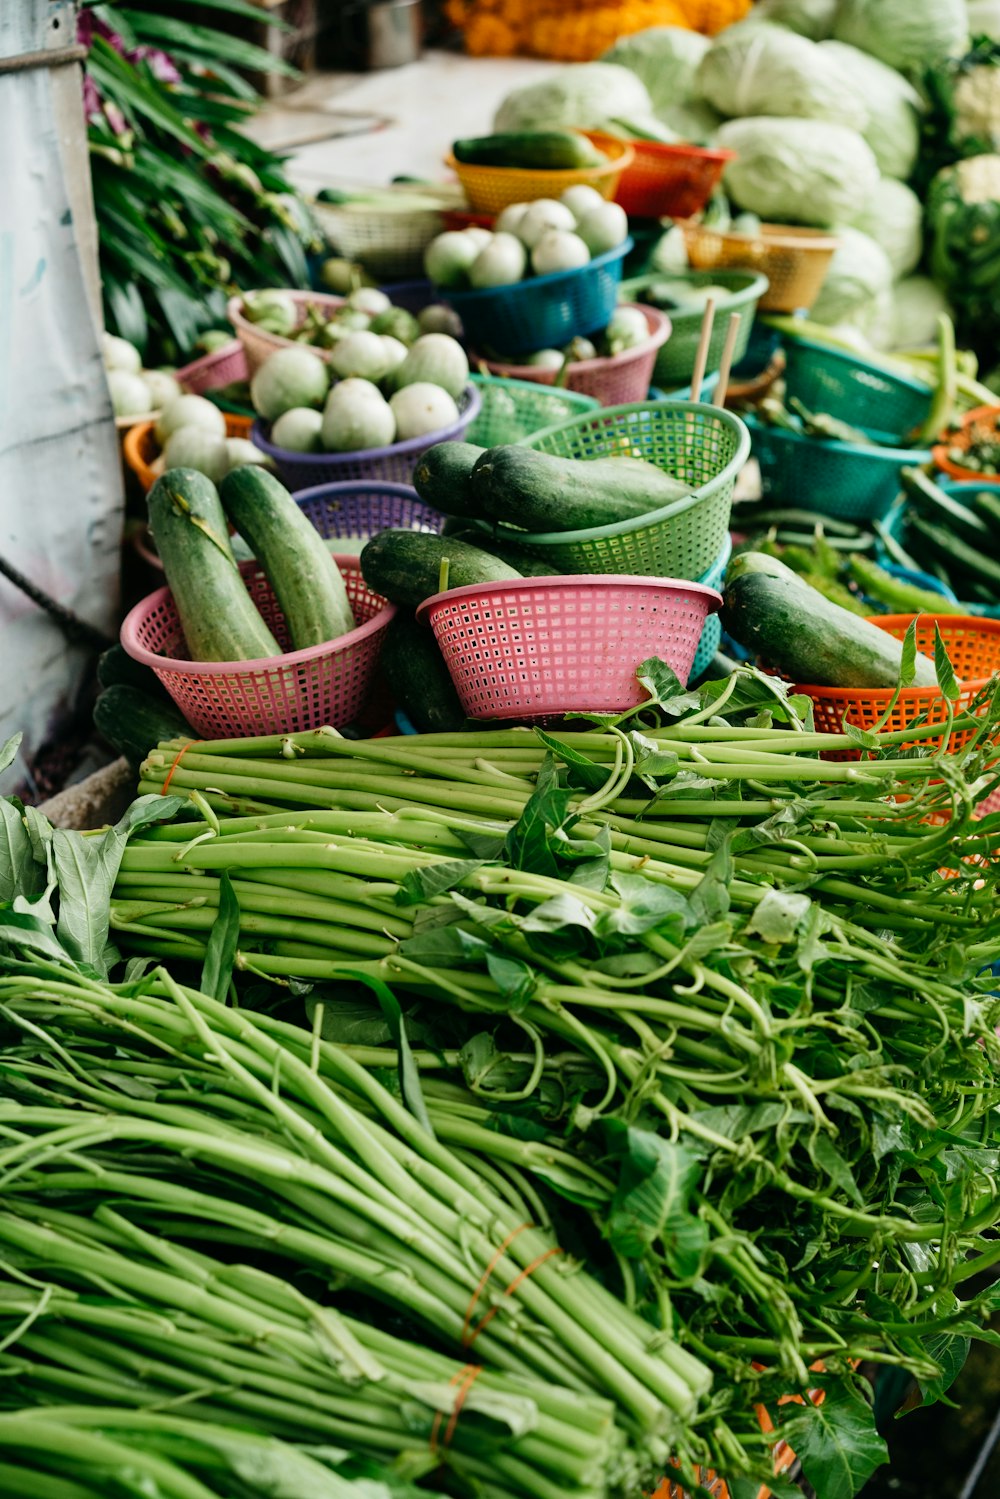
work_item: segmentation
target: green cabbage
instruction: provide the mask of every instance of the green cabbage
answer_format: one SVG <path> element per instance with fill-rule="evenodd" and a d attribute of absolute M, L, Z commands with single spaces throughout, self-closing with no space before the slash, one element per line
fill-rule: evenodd
<path fill-rule="evenodd" d="M 874 346 L 883 347 L 891 340 L 893 328 L 892 268 L 885 251 L 869 236 L 857 229 L 847 227 L 837 230 L 838 245 L 817 298 L 809 314 L 811 320 L 823 324 L 854 327 L 860 330 Z"/>
<path fill-rule="evenodd" d="M 914 275 L 900 280 L 893 289 L 894 312 L 891 348 L 913 349 L 936 343 L 937 337 L 937 316 L 942 313 L 951 315 L 951 309 L 944 294 L 928 276 Z"/>
<path fill-rule="evenodd" d="M 868 114 L 862 133 L 873 151 L 883 176 L 907 180 L 913 171 L 920 148 L 920 115 L 923 105 L 917 90 L 899 73 L 871 55 L 843 42 L 835 41 L 821 42 L 819 50 L 836 59 L 863 95 Z"/>
<path fill-rule="evenodd" d="M 1000 0 L 968 0 L 966 5 L 969 30 L 973 37 L 986 36 L 994 40 L 1000 40 Z"/>
<path fill-rule="evenodd" d="M 815 42 L 829 37 L 832 33 L 838 0 L 758 0 L 753 13 L 754 18 L 779 24 Z"/>
<path fill-rule="evenodd" d="M 919 264 L 923 249 L 923 206 L 915 192 L 904 183 L 887 177 L 881 181 L 867 208 L 852 219 L 852 226 L 863 231 L 886 251 L 895 279 L 907 276 Z"/>
<path fill-rule="evenodd" d="M 654 114 L 681 139 L 698 142 L 709 140 L 720 122 L 718 114 L 698 96 L 693 87 L 697 67 L 710 45 L 708 38 L 697 32 L 678 27 L 665 26 L 650 28 L 620 39 L 603 57 L 601 61 L 629 68 L 642 81 L 650 96 Z"/>
<path fill-rule="evenodd" d="M 543 129 L 556 126 L 596 128 L 607 119 L 627 119 L 649 115 L 654 112 L 646 87 L 637 75 L 626 67 L 602 62 L 569 65 L 538 81 L 515 89 L 503 99 L 494 117 L 493 127 L 498 132 Z"/>
<path fill-rule="evenodd" d="M 909 72 L 922 72 L 927 66 L 950 56 L 960 55 L 968 45 L 968 25 L 964 0 L 840 0 L 834 24 L 834 38 L 869 52 L 892 67 Z"/>
<path fill-rule="evenodd" d="M 737 159 L 727 165 L 724 180 L 726 190 L 740 207 L 757 214 L 764 220 L 823 227 L 848 222 L 861 209 L 866 207 L 879 182 L 878 166 L 870 148 L 858 133 L 843 125 L 822 121 L 760 116 L 726 122 L 717 133 L 717 145 L 737 151 Z"/>
<path fill-rule="evenodd" d="M 696 82 L 702 96 L 722 114 L 732 117 L 789 115 L 794 117 L 828 120 L 857 127 L 865 125 L 867 114 L 864 98 L 840 63 L 809 40 L 785 28 L 752 18 L 721 31 L 699 65 Z"/>

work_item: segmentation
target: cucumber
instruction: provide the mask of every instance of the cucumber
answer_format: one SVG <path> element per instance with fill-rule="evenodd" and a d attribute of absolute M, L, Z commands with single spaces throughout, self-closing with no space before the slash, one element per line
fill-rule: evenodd
<path fill-rule="evenodd" d="M 130 684 L 114 682 L 97 697 L 93 712 L 93 721 L 96 729 L 113 749 L 127 758 L 132 766 L 137 769 L 157 744 L 177 738 L 195 739 L 197 735 L 174 705 Z"/>
<path fill-rule="evenodd" d="M 523 575 L 485 550 L 454 538 L 425 533 L 389 529 L 379 533 L 368 542 L 360 554 L 361 571 L 370 588 L 392 602 L 412 611 L 427 598 L 439 592 L 442 560 L 449 559 L 448 587 L 511 581 Z"/>
<path fill-rule="evenodd" d="M 130 685 L 166 702 L 172 701 L 152 669 L 134 660 L 120 644 L 115 644 L 102 653 L 97 662 L 96 673 L 98 685 L 102 689 L 117 685 Z"/>
<path fill-rule="evenodd" d="M 541 131 L 503 132 L 481 137 L 458 139 L 453 144 L 453 155 L 458 163 L 507 168 L 554 170 L 592 167 L 608 160 L 584 135 L 571 130 L 553 129 Z"/>
<path fill-rule="evenodd" d="M 413 485 L 419 497 L 427 504 L 447 515 L 465 517 L 473 513 L 470 485 L 471 475 L 476 462 L 486 450 L 474 444 L 456 441 L 437 443 L 425 452 L 417 464 L 413 477 Z"/>
<path fill-rule="evenodd" d="M 644 516 L 692 493 L 690 489 L 652 464 L 630 458 L 570 459 L 511 445 L 488 449 L 473 467 L 471 493 L 476 515 L 483 519 L 506 522 L 529 532 L 545 533 L 598 527 Z"/>
<path fill-rule="evenodd" d="M 900 476 L 903 487 L 920 513 L 933 524 L 943 525 L 972 547 L 989 545 L 991 528 L 980 515 L 974 512 L 945 492 L 919 468 L 902 468 Z"/>
<path fill-rule="evenodd" d="M 973 511 L 981 518 L 994 533 L 1000 534 L 1000 489 L 994 488 L 985 488 L 970 493 L 969 502 Z"/>
<path fill-rule="evenodd" d="M 356 627 L 343 578 L 328 547 L 287 490 L 275 477 L 257 465 L 246 465 L 230 472 L 221 483 L 220 494 L 225 511 L 263 568 L 284 616 L 294 651 L 331 641 Z"/>
<path fill-rule="evenodd" d="M 866 620 L 832 603 L 794 574 L 770 557 L 762 559 L 767 566 L 755 564 L 755 554 L 743 554 L 738 560 L 741 566 L 728 569 L 724 589 L 723 628 L 731 637 L 795 681 L 839 687 L 892 688 L 898 682 L 902 651 L 902 643 Z M 934 662 L 918 654 L 914 682 L 918 686 L 936 686 Z"/>
<path fill-rule="evenodd" d="M 149 520 L 191 657 L 194 661 L 234 661 L 280 656 L 280 647 L 250 598 L 232 553 L 225 517 L 217 490 L 208 478 L 193 469 L 171 469 L 155 482 L 147 498 Z"/>
<path fill-rule="evenodd" d="M 505 562 L 526 577 L 556 575 L 551 563 L 530 553 L 503 539 L 498 539 L 484 526 L 474 526 L 457 519 L 449 519 L 445 524 L 442 534 L 478 547 Z"/>
<path fill-rule="evenodd" d="M 382 670 L 393 698 L 419 732 L 454 732 L 465 728 L 466 717 L 445 662 L 432 631 L 401 611 L 387 629 L 380 659 Z"/>
<path fill-rule="evenodd" d="M 945 560 L 949 565 L 953 564 L 979 582 L 992 585 L 995 596 L 1000 596 L 1000 563 L 985 551 L 954 534 L 945 526 L 936 524 L 917 514 L 912 514 L 909 520 L 910 530 L 928 544 L 940 561 Z"/>

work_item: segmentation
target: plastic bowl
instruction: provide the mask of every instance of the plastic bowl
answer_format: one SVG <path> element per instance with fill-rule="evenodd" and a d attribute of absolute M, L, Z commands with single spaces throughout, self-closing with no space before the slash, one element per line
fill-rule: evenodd
<path fill-rule="evenodd" d="M 458 177 L 471 209 L 478 214 L 494 216 L 511 204 L 546 198 L 558 199 L 567 188 L 579 184 L 589 185 L 606 198 L 614 198 L 623 171 L 632 163 L 634 152 L 631 143 L 609 140 L 600 147 L 610 159 L 595 166 L 576 169 L 534 169 L 506 168 L 460 163 L 449 153 L 444 162 Z"/>
<path fill-rule="evenodd" d="M 573 391 L 532 382 L 489 375 L 474 374 L 469 377 L 480 393 L 481 403 L 479 414 L 466 431 L 465 440 L 485 448 L 518 442 L 536 432 L 580 414 L 595 410 L 599 403 L 590 397 Z"/>
<path fill-rule="evenodd" d="M 810 309 L 817 298 L 838 243 L 835 235 L 819 230 L 762 223 L 757 236 L 734 234 L 688 220 L 680 222 L 690 264 L 694 269 L 711 271 L 737 269 L 752 270 L 767 277 L 768 285 L 760 300 L 760 310 L 790 312 Z"/>
<path fill-rule="evenodd" d="M 733 365 L 743 358 L 747 350 L 758 305 L 768 286 L 767 277 L 752 271 L 723 270 L 718 272 L 696 271 L 674 274 L 643 275 L 623 281 L 619 294 L 622 299 L 642 301 L 650 286 L 663 281 L 687 282 L 694 287 L 717 285 L 727 288 L 727 294 L 716 301 L 715 318 L 706 361 L 706 371 L 717 371 L 721 362 L 729 315 L 736 311 L 742 315 L 733 353 Z M 671 335 L 658 352 L 653 375 L 656 385 L 667 388 L 689 381 L 693 374 L 703 318 L 703 309 L 670 309 Z"/>
<path fill-rule="evenodd" d="M 244 294 L 231 297 L 227 305 L 227 315 L 244 350 L 247 374 L 251 377 L 270 355 L 281 348 L 304 347 L 295 340 L 262 330 L 243 315 Z M 308 291 L 291 291 L 286 294 L 293 299 L 298 311 L 298 327 L 304 323 L 308 308 L 313 307 L 329 315 L 345 304 L 345 298 L 324 293 Z M 328 360 L 332 351 L 308 345 L 321 359 Z"/>
<path fill-rule="evenodd" d="M 155 421 L 145 419 L 128 430 L 123 441 L 123 450 L 126 463 L 145 493 L 151 489 L 157 476 L 152 466 L 159 456 L 160 450 L 155 438 Z M 251 436 L 252 418 L 225 412 L 226 436 L 246 439 Z"/>
<path fill-rule="evenodd" d="M 634 153 L 633 159 L 622 173 L 614 198 L 630 218 L 686 217 L 699 213 L 705 206 L 720 181 L 726 165 L 737 156 L 732 150 L 703 148 L 687 144 L 668 144 L 642 140 L 630 142 Z M 613 138 L 592 132 L 589 137 L 604 151 Z"/>
<path fill-rule="evenodd" d="M 700 584 L 655 577 L 587 575 L 570 577 L 539 577 L 458 588 L 434 595 L 418 607 L 417 617 L 430 623 L 468 718 L 482 720 L 556 722 L 571 712 L 623 712 L 643 701 L 645 695 L 636 678 L 636 666 L 651 655 L 661 658 L 686 684 L 707 616 L 722 605 L 721 594 Z"/>
<path fill-rule="evenodd" d="M 927 384 L 890 371 L 859 358 L 856 354 L 831 348 L 792 336 L 783 341 L 787 398 L 796 398 L 810 411 L 826 413 L 849 424 L 887 434 L 902 442 L 925 421 L 930 410 L 932 391 Z"/>
<path fill-rule="evenodd" d="M 165 586 L 142 600 L 127 615 L 121 627 L 121 644 L 132 658 L 151 668 L 199 736 L 206 739 L 297 732 L 329 725 L 338 728 L 355 720 L 369 694 L 385 632 L 396 609 L 366 586 L 356 556 L 336 555 L 355 617 L 361 621 L 356 628 L 335 640 L 275 657 L 235 662 L 193 662 L 186 658 L 187 649 L 171 590 Z M 248 592 L 281 645 L 288 639 L 284 620 L 263 570 L 254 560 L 239 565 Z"/>
<path fill-rule="evenodd" d="M 939 443 L 932 448 L 933 460 L 936 467 L 953 479 L 960 481 L 973 481 L 981 487 L 1000 486 L 1000 475 L 983 475 L 964 467 L 949 457 L 950 451 L 956 448 L 967 449 L 973 439 L 973 429 L 981 423 L 1000 440 L 1000 405 L 979 407 L 963 416 L 958 432 L 950 434 L 947 441 Z"/>
<path fill-rule="evenodd" d="M 452 307 L 461 319 L 467 343 L 481 350 L 512 348 L 529 353 L 545 347 L 562 347 L 576 337 L 591 334 L 607 326 L 616 305 L 623 263 L 633 241 L 628 239 L 621 245 L 594 258 L 586 265 L 572 270 L 530 277 L 513 285 L 469 291 L 435 288 L 435 296 Z"/>
<path fill-rule="evenodd" d="M 239 339 L 235 338 L 224 346 L 176 370 L 175 378 L 185 392 L 199 394 L 249 379 L 249 373 L 244 346 Z"/>
<path fill-rule="evenodd" d="M 907 549 L 907 518 L 911 507 L 908 498 L 900 493 L 882 522 L 883 530 Z M 978 480 L 959 481 L 945 478 L 938 481 L 941 489 L 960 503 L 966 504 L 973 493 L 991 487 Z M 957 599 L 952 589 L 943 584 L 937 579 L 932 579 L 933 585 L 954 601 L 962 604 L 970 615 L 980 615 L 986 617 L 1000 617 L 1000 599 L 993 605 L 972 601 Z M 897 567 L 882 541 L 879 537 L 876 542 L 876 559 L 881 566 L 888 568 Z"/>
<path fill-rule="evenodd" d="M 446 428 L 378 449 L 349 451 L 342 453 L 300 453 L 278 447 L 269 440 L 270 425 L 256 420 L 251 429 L 252 440 L 273 462 L 283 482 L 294 492 L 321 484 L 342 481 L 384 481 L 408 485 L 420 458 L 429 448 L 441 442 L 461 439 L 480 409 L 481 397 L 477 387 L 469 383 L 458 400 L 459 420 Z"/>
<path fill-rule="evenodd" d="M 671 336 L 671 320 L 667 315 L 651 307 L 618 303 L 634 307 L 645 316 L 649 333 L 648 341 L 615 355 L 568 363 L 562 374 L 566 389 L 591 397 L 601 405 L 610 406 L 645 400 L 649 391 L 658 354 Z M 485 359 L 485 366 L 491 373 L 523 381 L 532 381 L 553 386 L 560 371 L 528 365 L 512 365 Z"/>

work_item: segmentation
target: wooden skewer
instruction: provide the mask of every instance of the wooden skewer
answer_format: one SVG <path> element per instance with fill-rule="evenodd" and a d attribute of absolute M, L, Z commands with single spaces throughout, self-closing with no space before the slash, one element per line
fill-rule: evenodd
<path fill-rule="evenodd" d="M 725 403 L 733 355 L 741 321 L 741 313 L 733 312 L 730 316 L 720 363 L 718 383 L 712 397 L 712 403 L 719 407 L 723 407 Z"/>
<path fill-rule="evenodd" d="M 714 325 L 715 307 L 715 298 L 709 297 L 706 301 L 691 382 L 691 399 L 698 402 L 701 398 L 701 389 L 704 379 L 710 341 Z"/>

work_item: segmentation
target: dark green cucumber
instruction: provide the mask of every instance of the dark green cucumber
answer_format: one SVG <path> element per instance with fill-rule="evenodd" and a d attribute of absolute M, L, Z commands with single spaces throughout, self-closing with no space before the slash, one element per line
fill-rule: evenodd
<path fill-rule="evenodd" d="M 982 517 L 944 491 L 919 468 L 902 468 L 900 476 L 904 490 L 910 497 L 916 510 L 933 524 L 944 525 L 972 547 L 989 545 L 991 528 Z"/>
<path fill-rule="evenodd" d="M 767 568 L 752 565 L 753 554 L 743 554 L 739 570 L 727 572 L 722 615 L 723 628 L 735 640 L 795 681 L 838 687 L 893 688 L 899 679 L 902 643 L 870 622 L 829 601 L 788 569 L 779 574 L 773 566 L 776 559 L 766 558 Z M 919 654 L 916 659 L 915 685 L 934 686 L 937 681 L 933 662 Z"/>
<path fill-rule="evenodd" d="M 263 568 L 284 616 L 294 651 L 335 639 L 356 627 L 342 575 L 324 540 L 296 503 L 287 489 L 272 475 L 257 465 L 249 464 L 229 472 L 220 486 L 221 502 L 227 514 Z"/>
<path fill-rule="evenodd" d="M 426 451 L 417 464 L 413 477 L 413 485 L 419 497 L 427 504 L 447 515 L 466 518 L 473 514 L 470 481 L 474 466 L 486 450 L 474 444 L 452 441 L 437 444 Z"/>
<path fill-rule="evenodd" d="M 98 685 L 102 689 L 117 685 L 129 685 L 167 702 L 172 701 L 152 669 L 134 660 L 120 644 L 115 644 L 102 653 L 97 662 L 96 673 Z"/>
<path fill-rule="evenodd" d="M 510 444 L 487 450 L 472 469 L 471 489 L 474 511 L 481 519 L 504 522 L 534 533 L 569 531 L 613 524 L 646 515 L 692 493 L 690 488 L 649 463 L 627 457 L 588 460 L 565 458 Z"/>
<path fill-rule="evenodd" d="M 945 526 L 933 523 L 920 514 L 912 514 L 909 520 L 911 531 L 923 539 L 936 554 L 939 561 L 945 561 L 950 569 L 952 564 L 981 582 L 992 585 L 998 597 L 1000 597 L 1000 562 L 984 550 L 956 535 Z"/>
<path fill-rule="evenodd" d="M 584 135 L 571 130 L 554 129 L 542 131 L 503 132 L 486 136 L 455 140 L 452 150 L 455 158 L 459 163 L 506 168 L 554 170 L 578 169 L 598 165 L 607 159 Z"/>
<path fill-rule="evenodd" d="M 419 732 L 455 732 L 465 727 L 466 716 L 440 650 L 431 629 L 419 624 L 408 615 L 400 611 L 388 626 L 380 658 L 380 664 L 394 701 Z"/>
<path fill-rule="evenodd" d="M 987 525 L 996 535 L 1000 533 L 1000 488 L 984 488 L 969 493 L 968 502 L 973 510 Z"/>
<path fill-rule="evenodd" d="M 442 534 L 465 542 L 486 551 L 505 562 L 525 577 L 553 575 L 553 569 L 550 563 L 522 549 L 505 539 L 497 539 L 486 526 L 477 526 L 453 517 L 445 522 Z"/>
<path fill-rule="evenodd" d="M 137 769 L 156 744 L 178 738 L 196 738 L 194 731 L 174 705 L 130 684 L 114 682 L 97 697 L 93 712 L 93 721 L 97 730 L 112 748 L 125 757 Z"/>
<path fill-rule="evenodd" d="M 194 661 L 234 661 L 280 656 L 282 650 L 250 598 L 232 553 L 225 515 L 215 486 L 203 474 L 191 469 L 177 468 L 169 470 L 154 483 L 147 500 L 150 526 L 180 620 L 188 650 Z"/>
<path fill-rule="evenodd" d="M 394 603 L 412 611 L 427 598 L 440 591 L 441 563 L 448 558 L 447 588 L 515 580 L 523 575 L 487 551 L 455 538 L 402 530 L 386 530 L 379 533 L 366 544 L 360 555 L 361 571 L 369 587 Z"/>

